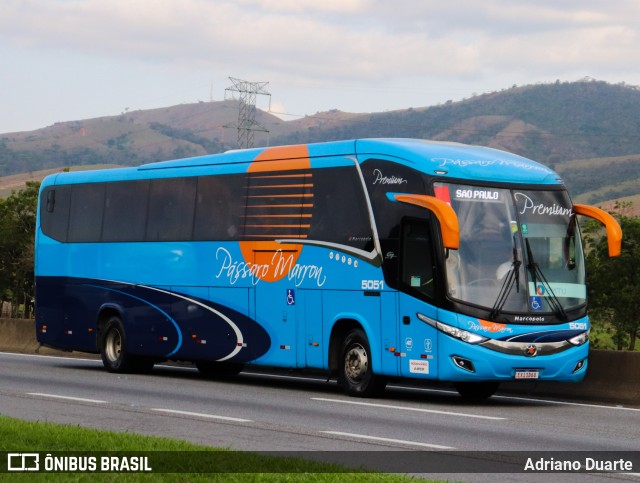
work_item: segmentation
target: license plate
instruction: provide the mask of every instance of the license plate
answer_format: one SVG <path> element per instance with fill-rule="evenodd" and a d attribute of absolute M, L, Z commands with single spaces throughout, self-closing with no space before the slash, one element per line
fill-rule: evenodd
<path fill-rule="evenodd" d="M 516 370 L 515 373 L 515 379 L 538 379 L 539 375 L 539 371 L 537 370 Z"/>

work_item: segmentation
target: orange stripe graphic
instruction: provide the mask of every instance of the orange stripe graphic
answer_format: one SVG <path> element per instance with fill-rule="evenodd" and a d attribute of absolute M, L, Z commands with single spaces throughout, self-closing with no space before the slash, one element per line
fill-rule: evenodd
<path fill-rule="evenodd" d="M 302 177 L 306 174 L 298 174 L 286 173 L 286 171 L 301 170 L 309 170 L 311 166 L 307 145 L 289 146 L 268 148 L 258 155 L 248 168 L 247 173 L 283 172 L 283 173 L 259 175 L 254 178 Z M 271 240 L 278 238 L 285 238 L 304 239 L 307 235 L 295 234 L 273 234 L 271 235 L 252 235 L 251 238 L 264 238 L 270 240 L 258 241 L 241 241 L 239 245 L 245 262 L 252 264 L 269 265 L 273 264 L 274 252 L 281 250 L 287 250 L 282 256 L 292 257 L 292 263 L 286 265 L 293 268 L 304 246 L 295 244 L 283 245 Z M 278 271 L 272 265 L 265 276 L 260 275 L 260 279 L 267 282 L 274 282 L 289 275 L 283 271 Z M 247 208 L 280 208 L 303 207 L 308 208 L 313 207 L 313 203 L 303 203 L 301 204 L 279 204 L 247 206 Z M 263 198 L 273 198 L 273 196 L 266 196 Z M 300 197 L 300 195 L 291 195 L 295 197 Z M 312 199 L 312 195 L 305 197 Z M 277 197 L 282 199 L 282 195 Z M 256 198 L 252 196 L 248 198 Z"/>

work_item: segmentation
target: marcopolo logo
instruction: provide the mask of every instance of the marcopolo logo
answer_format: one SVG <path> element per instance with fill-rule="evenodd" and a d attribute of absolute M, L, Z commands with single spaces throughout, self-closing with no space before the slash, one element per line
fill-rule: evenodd
<path fill-rule="evenodd" d="M 39 471 L 40 467 L 40 455 L 37 453 L 8 453 L 7 458 L 7 470 L 10 472 L 16 472 Z"/>

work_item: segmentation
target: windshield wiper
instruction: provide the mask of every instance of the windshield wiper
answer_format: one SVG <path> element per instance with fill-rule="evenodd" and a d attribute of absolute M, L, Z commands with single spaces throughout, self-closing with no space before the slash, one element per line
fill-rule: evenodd
<path fill-rule="evenodd" d="M 515 283 L 517 294 L 520 290 L 520 274 L 519 270 L 522 263 L 519 259 L 514 236 L 513 251 L 513 261 L 506 277 L 503 283 L 495 303 L 488 317 L 493 321 L 500 314 Z"/>
<path fill-rule="evenodd" d="M 539 278 L 543 286 L 547 291 L 549 295 L 548 300 L 553 312 L 563 320 L 567 320 L 567 316 L 565 311 L 546 278 L 533 257 L 533 254 L 530 245 L 529 240 L 525 238 L 528 262 L 527 267 L 531 275 L 534 287 L 534 291 L 537 286 L 537 281 Z"/>

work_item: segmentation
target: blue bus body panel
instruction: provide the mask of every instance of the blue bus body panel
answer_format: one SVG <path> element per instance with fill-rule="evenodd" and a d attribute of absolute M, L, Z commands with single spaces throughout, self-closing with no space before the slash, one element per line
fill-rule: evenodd
<path fill-rule="evenodd" d="M 42 298 L 39 317 L 47 327 L 45 332 L 40 332 L 38 338 L 42 343 L 55 347 L 92 352 L 98 352 L 96 340 L 96 322 L 87 314 L 97 314 L 105 308 L 115 311 L 121 318 L 126 327 L 130 353 L 159 358 L 218 360 L 227 360 L 235 362 L 247 362 L 257 358 L 267 351 L 270 345 L 269 335 L 261 326 L 242 313 L 220 304 L 162 288 L 97 279 L 50 277 L 38 277 L 38 296 Z"/>
<path fill-rule="evenodd" d="M 443 370 L 442 378 L 446 380 L 469 380 L 480 378 L 489 379 L 514 380 L 516 370 L 537 370 L 539 379 L 569 382 L 577 382 L 583 379 L 586 374 L 586 361 L 589 350 L 589 342 L 554 354 L 547 354 L 534 357 L 523 357 L 524 353 L 517 355 L 504 354 L 476 345 L 464 343 L 440 332 L 440 346 Z M 564 342 L 589 330 L 590 326 L 588 317 L 558 325 L 547 325 L 505 324 L 493 323 L 458 314 L 450 314 L 450 318 L 457 318 L 459 328 L 499 341 L 519 342 L 529 346 L 544 343 Z M 470 374 L 456 366 L 450 357 L 459 353 L 464 348 L 465 357 L 473 361 L 476 368 L 475 378 L 470 378 Z M 581 361 L 585 361 L 585 366 L 574 372 L 576 365 Z"/>
<path fill-rule="evenodd" d="M 489 350 L 480 346 L 466 344 L 439 332 L 439 346 L 441 353 L 440 377 L 442 380 L 455 381 L 499 380 L 504 381 L 515 380 L 515 370 L 530 370 L 537 371 L 539 377 L 534 380 L 547 381 L 579 382 L 586 376 L 589 342 L 557 354 L 526 358 L 520 355 L 509 355 Z M 460 368 L 453 363 L 452 356 L 462 354 L 465 358 L 473 361 L 476 370 L 473 374 Z M 573 372 L 580 360 L 586 362 L 580 370 Z"/>
<path fill-rule="evenodd" d="M 463 342 L 438 331 L 434 327 L 419 320 L 415 315 L 419 313 L 430 318 L 484 337 L 501 341 L 519 342 L 533 345 L 545 342 L 563 342 L 588 330 L 589 326 L 588 318 L 559 325 L 541 325 L 497 324 L 443 310 L 400 293 L 400 314 L 408 314 L 409 320 L 401 321 L 398 337 L 389 346 L 395 349 L 382 357 L 390 359 L 394 353 L 400 364 L 399 375 L 408 377 L 451 381 L 514 380 L 516 370 L 533 369 L 538 371 L 539 380 L 581 381 L 586 373 L 586 366 L 573 373 L 577 363 L 586 359 L 588 355 L 588 343 L 559 353 L 528 358 L 523 353 L 516 355 L 508 355 L 484 347 Z M 452 356 L 462 356 L 474 363 L 475 373 L 468 372 L 454 364 Z M 390 376 L 393 371 L 384 371 Z"/>

